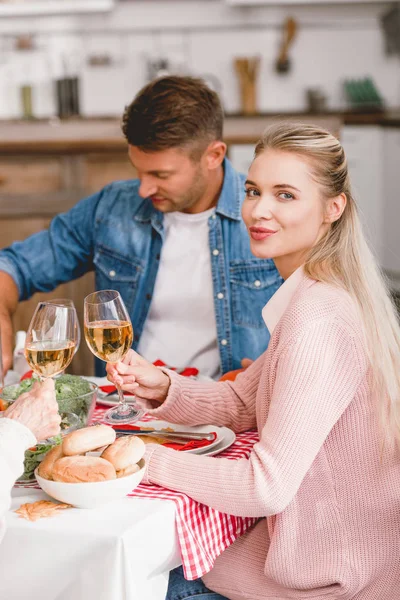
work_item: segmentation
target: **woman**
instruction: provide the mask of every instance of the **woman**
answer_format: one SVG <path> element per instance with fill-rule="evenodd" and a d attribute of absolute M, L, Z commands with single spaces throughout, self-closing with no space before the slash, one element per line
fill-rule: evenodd
<path fill-rule="evenodd" d="M 263 317 L 272 337 L 267 351 L 233 382 L 201 384 L 155 368 L 132 351 L 123 363 L 108 369 L 111 378 L 144 399 L 151 399 L 151 415 L 186 424 L 214 423 L 227 425 L 238 432 L 257 426 L 260 437 L 248 460 L 235 461 L 183 454 L 153 444 L 147 451 L 147 481 L 184 492 L 202 503 L 234 515 L 261 517 L 259 522 L 218 558 L 213 569 L 199 582 L 184 582 L 176 571 L 170 579 L 169 600 L 196 598 L 242 600 L 286 599 L 339 599 L 391 600 L 400 597 L 400 460 L 399 448 L 400 333 L 396 315 L 373 258 L 362 235 L 342 147 L 333 136 L 312 126 L 282 123 L 268 129 L 257 146 L 247 181 L 243 215 L 255 257 L 272 258 L 285 282 L 263 309 Z"/>

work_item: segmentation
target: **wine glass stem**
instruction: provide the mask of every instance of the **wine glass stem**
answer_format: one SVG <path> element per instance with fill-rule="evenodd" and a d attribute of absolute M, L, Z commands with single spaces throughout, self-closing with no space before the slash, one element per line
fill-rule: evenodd
<path fill-rule="evenodd" d="M 116 385 L 116 388 L 118 393 L 119 401 L 119 405 L 125 404 L 126 403 L 123 392 L 120 386 L 118 385 Z"/>

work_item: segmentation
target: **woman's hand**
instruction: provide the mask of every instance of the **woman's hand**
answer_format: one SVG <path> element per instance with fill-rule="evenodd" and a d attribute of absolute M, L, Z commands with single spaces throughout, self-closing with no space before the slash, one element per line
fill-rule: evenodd
<path fill-rule="evenodd" d="M 3 413 L 4 417 L 18 421 L 30 429 L 38 441 L 51 437 L 60 433 L 60 426 L 61 418 L 58 412 L 58 405 L 56 399 L 54 381 L 49 378 L 42 383 L 36 382 L 30 391 L 24 393 Z"/>
<path fill-rule="evenodd" d="M 166 399 L 170 384 L 170 378 L 162 370 L 148 362 L 133 350 L 129 350 L 122 361 L 115 363 L 108 363 L 106 368 L 107 372 L 107 378 L 116 385 L 118 385 L 125 391 L 133 392 L 137 398 L 142 399 L 155 401 L 161 403 Z"/>

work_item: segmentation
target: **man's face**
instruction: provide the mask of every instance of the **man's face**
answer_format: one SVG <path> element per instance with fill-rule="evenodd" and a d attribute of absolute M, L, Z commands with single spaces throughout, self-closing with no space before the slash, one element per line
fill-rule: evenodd
<path fill-rule="evenodd" d="M 129 145 L 128 153 L 131 161 L 137 172 L 140 183 L 139 193 L 141 197 L 150 199 L 156 209 L 164 213 L 178 211 L 190 213 L 200 212 L 199 205 L 207 189 L 209 175 L 205 155 L 196 159 L 191 158 L 188 150 L 174 148 L 153 152 L 144 152 L 135 146 Z"/>

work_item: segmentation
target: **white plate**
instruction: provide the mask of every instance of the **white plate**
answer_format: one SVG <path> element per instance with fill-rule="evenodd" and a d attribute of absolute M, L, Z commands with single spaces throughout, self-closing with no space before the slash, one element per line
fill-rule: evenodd
<path fill-rule="evenodd" d="M 198 449 L 198 454 L 202 455 L 213 456 L 218 454 L 230 447 L 234 443 L 236 439 L 236 434 L 230 429 L 226 427 L 221 427 L 222 433 L 222 439 L 217 445 L 212 448 L 208 446 L 203 448 Z"/>
<path fill-rule="evenodd" d="M 225 427 L 221 427 L 214 425 L 186 426 L 187 425 L 177 424 L 159 420 L 155 420 L 151 421 L 136 421 L 133 425 L 145 428 L 150 427 L 159 430 L 162 437 L 162 428 L 170 428 L 179 431 L 199 432 L 201 433 L 216 432 L 217 436 L 215 440 L 205 447 L 183 451 L 186 453 L 201 454 L 209 453 L 226 439 L 230 440 L 232 436 L 227 435 L 230 433 L 233 434 L 234 438 L 229 444 L 233 443 L 236 436 L 231 430 Z"/>

